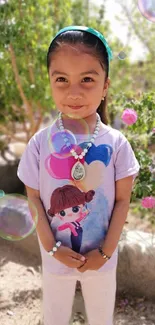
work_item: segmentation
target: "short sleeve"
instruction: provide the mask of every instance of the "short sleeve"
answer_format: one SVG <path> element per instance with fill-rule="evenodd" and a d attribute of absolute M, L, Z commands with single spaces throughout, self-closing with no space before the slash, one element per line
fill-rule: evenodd
<path fill-rule="evenodd" d="M 127 139 L 126 139 L 122 145 L 119 148 L 116 153 L 115 158 L 115 163 L 114 161 L 115 167 L 115 181 L 133 175 L 133 182 L 139 173 L 140 167 L 138 160 L 136 158 L 130 143 L 129 143 Z"/>
<path fill-rule="evenodd" d="M 29 141 L 27 145 L 19 163 L 17 171 L 17 175 L 19 178 L 25 185 L 37 190 L 39 190 L 39 159 L 40 161 L 39 154 L 39 144 L 36 139 L 36 138 L 35 134 Z"/>

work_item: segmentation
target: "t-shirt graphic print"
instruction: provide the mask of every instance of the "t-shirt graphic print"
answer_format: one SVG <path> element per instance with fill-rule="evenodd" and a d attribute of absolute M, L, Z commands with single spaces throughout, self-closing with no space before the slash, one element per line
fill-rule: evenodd
<path fill-rule="evenodd" d="M 101 183 L 103 171 L 103 167 L 107 167 L 110 162 L 113 151 L 112 147 L 107 144 L 102 144 L 97 146 L 93 144 L 90 148 L 87 154 L 80 162 L 83 163 L 86 171 L 86 177 L 81 181 L 75 181 L 72 176 L 71 171 L 77 161 L 73 156 L 69 155 L 66 156 L 67 148 L 64 149 L 63 142 L 59 152 L 60 156 L 58 156 L 58 152 L 53 152 L 45 159 L 45 167 L 49 174 L 52 178 L 64 180 L 65 178 L 68 182 L 68 185 L 56 188 L 51 195 L 50 200 L 50 207 L 47 212 L 51 228 L 57 240 L 60 240 L 64 244 L 71 247 L 75 251 L 79 253 L 85 253 L 92 249 L 97 248 L 106 235 L 108 224 L 108 201 L 104 194 Z M 87 141 L 79 144 L 73 147 L 80 154 L 88 145 Z M 90 180 L 87 182 L 89 176 L 89 168 L 91 172 L 91 189 L 90 186 Z M 59 147 L 61 142 L 59 138 Z"/>

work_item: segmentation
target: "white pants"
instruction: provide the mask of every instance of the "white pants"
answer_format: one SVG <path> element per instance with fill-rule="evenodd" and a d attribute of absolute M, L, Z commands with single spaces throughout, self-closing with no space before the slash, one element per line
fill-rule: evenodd
<path fill-rule="evenodd" d="M 81 283 L 82 291 L 89 325 L 113 325 L 113 316 L 115 304 L 116 292 L 116 275 L 117 265 L 113 269 L 106 272 L 88 271 L 81 273 L 77 271 L 77 275 L 54 275 L 50 273 L 43 269 L 42 277 L 43 283 L 43 300 L 42 304 L 43 310 L 43 315 L 44 321 L 43 325 L 68 325 L 71 315 L 75 292 L 76 284 L 78 279 Z"/>

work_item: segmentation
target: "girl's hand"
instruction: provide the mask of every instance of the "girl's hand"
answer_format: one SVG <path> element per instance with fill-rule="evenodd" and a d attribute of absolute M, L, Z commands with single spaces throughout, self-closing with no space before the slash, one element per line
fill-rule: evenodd
<path fill-rule="evenodd" d="M 76 253 L 76 252 L 69 248 L 64 246 L 60 246 L 56 252 L 54 253 L 53 257 L 67 266 L 73 268 L 77 268 L 83 266 L 85 262 L 85 257 L 80 254 Z"/>
<path fill-rule="evenodd" d="M 86 259 L 85 265 L 84 263 L 81 267 L 79 267 L 77 268 L 79 272 L 83 273 L 84 272 L 87 270 L 97 270 L 101 267 L 106 263 L 106 259 L 105 261 L 99 252 L 98 249 L 94 249 L 96 250 L 93 250 L 84 255 Z"/>

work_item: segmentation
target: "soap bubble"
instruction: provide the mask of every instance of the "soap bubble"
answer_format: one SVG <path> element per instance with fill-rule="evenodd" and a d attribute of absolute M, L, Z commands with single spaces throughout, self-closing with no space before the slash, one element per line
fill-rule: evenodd
<path fill-rule="evenodd" d="M 5 192 L 2 190 L 0 190 L 0 198 L 4 197 L 5 196 Z"/>
<path fill-rule="evenodd" d="M 120 51 L 118 55 L 118 57 L 120 60 L 124 60 L 127 56 L 125 52 L 124 51 Z"/>
<path fill-rule="evenodd" d="M 0 198 L 0 236 L 4 239 L 12 241 L 16 241 L 21 240 L 29 236 L 35 230 L 37 223 L 38 219 L 38 215 L 37 210 L 34 204 L 28 199 L 25 196 L 16 194 L 6 194 L 4 197 Z"/>
<path fill-rule="evenodd" d="M 70 151 L 76 143 L 76 139 L 73 133 L 68 130 L 65 129 L 64 131 L 59 131 L 55 133 L 52 133 L 48 135 L 48 140 L 50 151 L 54 156 L 59 157 L 66 157 L 70 156 Z"/>
<path fill-rule="evenodd" d="M 138 6 L 140 11 L 144 17 L 148 20 L 152 22 L 155 22 L 155 0 L 139 0 L 138 2 Z"/>
<path fill-rule="evenodd" d="M 83 143 L 83 133 L 87 139 L 84 140 L 89 140 L 89 129 L 88 125 L 84 119 L 78 119 L 78 121 L 72 118 L 65 115 L 65 116 L 62 117 L 64 129 L 61 127 L 60 129 L 58 122 L 56 127 L 53 125 L 50 129 L 49 127 L 48 138 L 48 143 L 50 151 L 53 155 L 60 158 L 62 157 L 63 158 L 71 156 L 70 150 L 76 147 L 77 143 L 81 139 Z"/>

